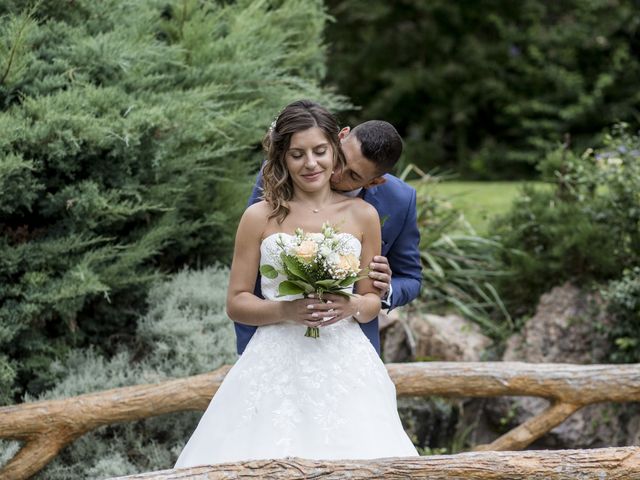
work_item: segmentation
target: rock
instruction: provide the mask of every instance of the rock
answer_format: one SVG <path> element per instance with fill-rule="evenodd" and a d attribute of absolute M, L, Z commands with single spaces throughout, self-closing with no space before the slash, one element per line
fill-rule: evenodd
<path fill-rule="evenodd" d="M 536 363 L 564 363 L 587 364 L 607 363 L 609 344 L 606 331 L 613 321 L 607 316 L 605 303 L 598 293 L 584 291 L 569 283 L 553 289 L 541 297 L 534 316 L 528 320 L 519 334 L 514 335 L 508 340 L 506 350 L 503 356 L 503 361 L 522 361 Z M 532 448 L 590 448 L 638 444 L 639 436 L 637 429 L 640 424 L 637 404 L 597 404 L 587 406 L 577 412 L 532 445 Z M 495 398 L 487 403 L 486 411 L 491 422 L 497 428 L 505 431 L 520 424 L 530 417 L 541 412 L 549 406 L 548 401 L 534 397 Z"/>
<path fill-rule="evenodd" d="M 456 435 L 460 449 L 471 449 L 474 445 L 490 444 L 501 435 L 497 432 L 485 411 L 486 404 L 494 399 L 482 398 L 467 398 L 461 404 L 461 413 Z"/>
<path fill-rule="evenodd" d="M 396 316 L 393 320 L 381 333 L 381 340 L 382 356 L 385 363 L 392 363 L 407 362 L 413 360 L 413 354 L 408 337 L 406 322 L 402 321 Z"/>
<path fill-rule="evenodd" d="M 565 285 L 555 288 L 541 297 L 534 317 L 528 320 L 520 333 L 512 336 L 507 342 L 507 347 L 503 357 L 503 361 L 524 361 L 536 363 L 566 363 L 589 364 L 606 362 L 609 345 L 606 327 L 612 324 L 606 313 L 606 307 L 599 294 L 583 292 L 568 282 Z M 598 325 L 602 328 L 593 328 Z"/>
<path fill-rule="evenodd" d="M 415 340 L 415 358 L 423 358 L 441 361 L 481 361 L 484 352 L 492 343 L 490 339 L 481 333 L 480 329 L 476 324 L 457 315 L 451 314 L 444 316 L 428 314 L 418 317 L 409 318 L 409 326 Z"/>
<path fill-rule="evenodd" d="M 381 311 L 378 316 L 379 326 L 379 327 L 380 332 L 383 332 L 397 320 L 397 315 L 389 315 L 383 311 Z"/>
<path fill-rule="evenodd" d="M 391 312 L 388 317 L 382 339 L 383 356 L 386 362 L 425 361 L 431 360 L 444 361 L 480 361 L 485 351 L 491 344 L 491 340 L 480 332 L 480 328 L 475 324 L 457 315 L 451 314 L 444 316 L 407 311 L 400 311 L 396 309 Z"/>

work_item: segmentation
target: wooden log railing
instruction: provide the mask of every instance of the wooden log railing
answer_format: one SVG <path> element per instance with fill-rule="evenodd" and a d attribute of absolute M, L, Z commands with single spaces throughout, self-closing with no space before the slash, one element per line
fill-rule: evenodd
<path fill-rule="evenodd" d="M 294 458 L 242 462 L 175 470 L 168 470 L 114 478 L 110 480 L 204 480 L 253 479 L 288 480 L 303 479 L 342 480 L 346 478 L 353 480 L 389 479 L 400 480 L 414 479 L 443 480 L 469 479 L 482 480 L 512 480 L 516 479 L 537 480 L 567 480 L 588 479 L 631 480 L 640 478 L 640 447 L 624 447 L 589 450 L 534 451 L 518 452 L 478 452 L 422 457 L 401 457 L 362 461 L 347 460 L 339 461 L 317 461 Z"/>
<path fill-rule="evenodd" d="M 640 364 L 612 365 L 531 364 L 515 362 L 452 363 L 448 362 L 417 362 L 404 364 L 388 364 L 387 369 L 396 386 L 397 396 L 453 396 L 460 397 L 537 396 L 549 399 L 552 403 L 548 409 L 505 434 L 490 444 L 477 447 L 478 450 L 507 450 L 522 449 L 562 422 L 576 410 L 592 403 L 640 401 Z M 21 449 L 0 471 L 0 478 L 8 480 L 22 480 L 36 473 L 55 457 L 61 449 L 85 433 L 104 425 L 135 420 L 168 413 L 190 410 L 204 410 L 230 368 L 226 365 L 213 372 L 182 379 L 167 381 L 159 384 L 124 387 L 65 399 L 30 403 L 0 408 L 0 438 L 24 441 Z M 637 460 L 637 454 L 629 454 Z"/>

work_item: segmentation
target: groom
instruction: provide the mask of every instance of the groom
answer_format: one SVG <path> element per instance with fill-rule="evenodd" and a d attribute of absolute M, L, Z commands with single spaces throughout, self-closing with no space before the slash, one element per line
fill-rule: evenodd
<path fill-rule="evenodd" d="M 402 151 L 402 140 L 393 126 L 387 122 L 372 119 L 351 129 L 347 126 L 340 131 L 339 136 L 347 165 L 340 171 L 336 171 L 331 179 L 331 188 L 346 195 L 359 196 L 376 208 L 381 219 L 382 241 L 381 256 L 374 257 L 369 275 L 380 292 L 383 308 L 391 309 L 408 303 L 418 296 L 422 279 L 419 249 L 419 233 L 416 222 L 416 191 L 407 184 L 389 173 L 397 162 Z M 236 332 L 238 354 L 242 354 L 257 327 L 234 322 Z M 359 325 L 380 355 L 380 344 L 378 318 Z M 262 175 L 260 171 L 248 205 L 261 201 Z M 259 277 L 256 286 L 256 294 L 261 296 Z"/>

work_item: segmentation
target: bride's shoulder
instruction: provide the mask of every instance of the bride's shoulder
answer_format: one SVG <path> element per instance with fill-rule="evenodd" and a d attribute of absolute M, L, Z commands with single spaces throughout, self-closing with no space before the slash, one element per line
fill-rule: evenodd
<path fill-rule="evenodd" d="M 348 205 L 350 211 L 354 216 L 355 218 L 362 219 L 366 221 L 378 216 L 377 210 L 369 203 L 358 197 L 354 198 L 350 198 Z"/>
<path fill-rule="evenodd" d="M 262 200 L 251 205 L 246 209 L 243 216 L 248 216 L 255 220 L 264 217 L 265 221 L 267 219 L 271 209 L 269 205 L 266 201 Z"/>
<path fill-rule="evenodd" d="M 266 201 L 260 201 L 248 207 L 243 214 L 240 221 L 239 230 L 242 229 L 244 233 L 248 230 L 257 234 L 264 230 L 268 222 L 268 217 L 271 209 Z"/>

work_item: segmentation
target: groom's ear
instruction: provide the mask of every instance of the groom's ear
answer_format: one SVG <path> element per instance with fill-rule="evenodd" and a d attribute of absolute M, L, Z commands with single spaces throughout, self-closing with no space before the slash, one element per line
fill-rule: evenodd
<path fill-rule="evenodd" d="M 368 188 L 379 185 L 383 184 L 387 181 L 386 180 L 383 176 L 379 176 L 374 178 L 368 183 L 368 184 L 364 186 L 364 188 Z"/>
<path fill-rule="evenodd" d="M 350 131 L 350 127 L 346 126 L 347 127 L 342 128 L 339 133 L 338 136 L 339 140 L 343 140 L 349 135 Z"/>

